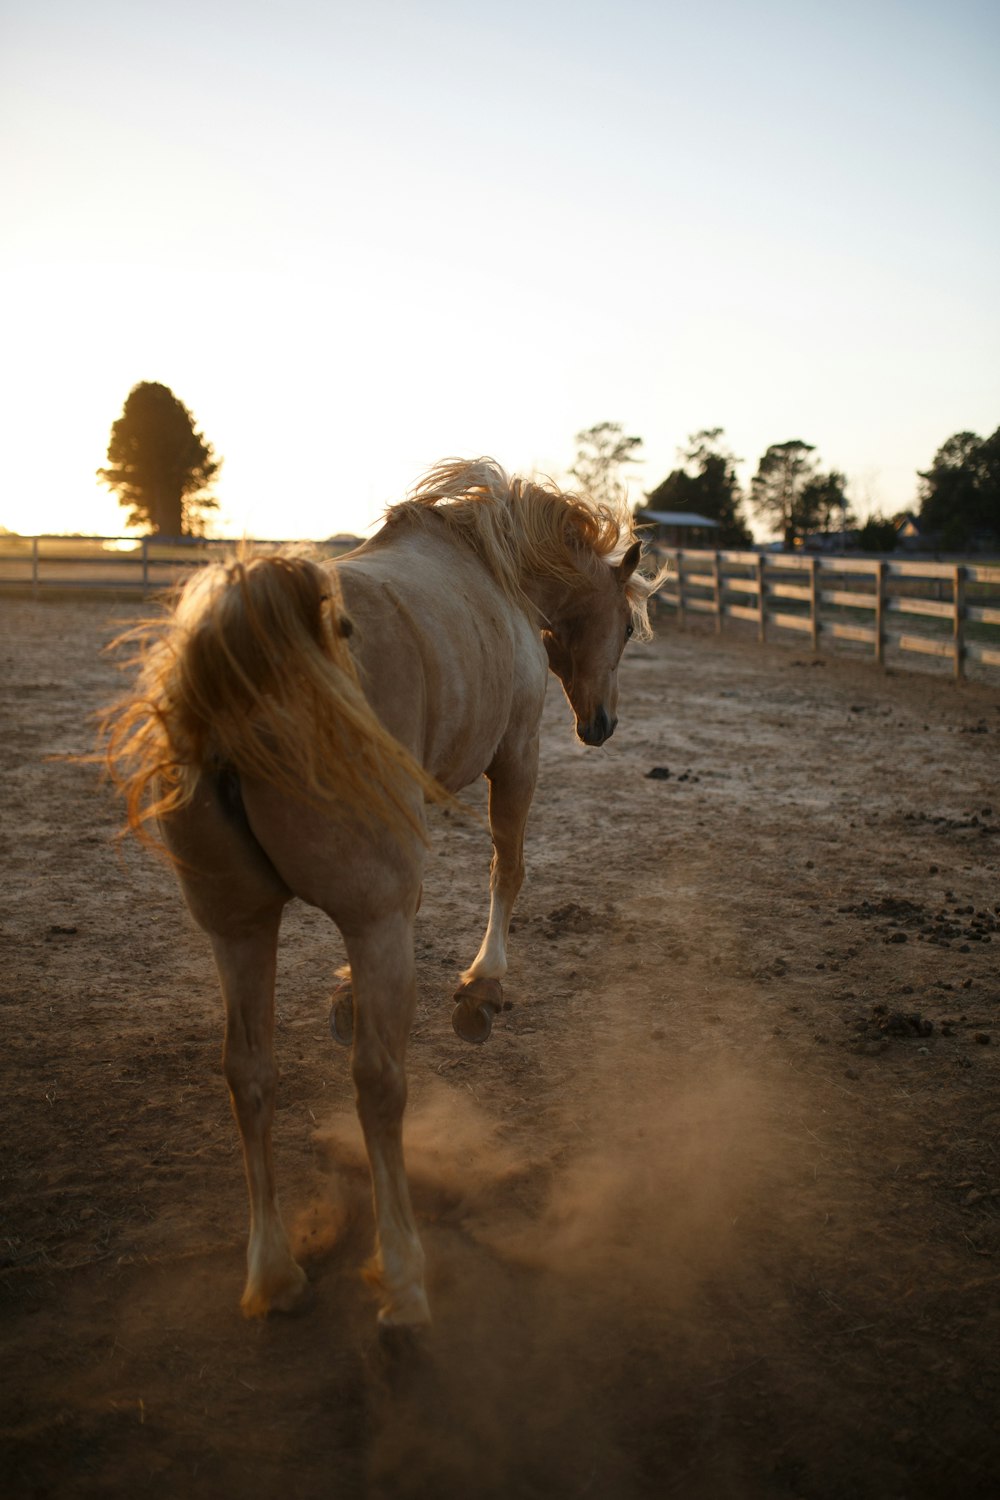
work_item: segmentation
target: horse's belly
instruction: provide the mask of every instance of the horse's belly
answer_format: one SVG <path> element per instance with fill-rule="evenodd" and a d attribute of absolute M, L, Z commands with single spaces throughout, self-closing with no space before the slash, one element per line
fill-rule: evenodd
<path fill-rule="evenodd" d="M 498 745 L 504 736 L 510 717 L 510 704 L 505 713 L 467 713 L 461 716 L 443 716 L 428 726 L 427 747 L 425 757 L 426 768 L 450 791 L 457 791 L 478 779 L 492 762 Z"/>
<path fill-rule="evenodd" d="M 506 663 L 503 673 L 494 675 L 484 663 L 481 675 L 461 698 L 449 695 L 441 713 L 427 723 L 425 766 L 448 790 L 456 791 L 478 779 L 492 763 L 502 745 L 515 755 L 535 737 L 545 698 L 547 669 L 539 642 L 538 657 Z"/>

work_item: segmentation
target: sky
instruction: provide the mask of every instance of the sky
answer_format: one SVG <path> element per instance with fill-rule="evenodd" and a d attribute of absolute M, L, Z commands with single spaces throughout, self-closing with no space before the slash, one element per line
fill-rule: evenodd
<path fill-rule="evenodd" d="M 453 0 L 173 0 L 0 0 L 0 525 L 17 532 L 121 533 L 125 513 L 94 477 L 129 390 L 141 380 L 168 384 L 224 461 L 215 534 L 286 538 L 366 531 L 441 457 L 491 455 L 509 470 L 566 480 L 580 430 L 610 420 L 643 439 L 644 462 L 630 472 L 632 501 L 666 477 L 691 432 L 721 426 L 746 484 L 767 446 L 797 437 L 815 445 L 820 466 L 845 471 L 856 510 L 894 512 L 914 504 L 918 471 L 954 431 L 992 432 L 1000 423 L 1000 9 L 993 0 L 793 0 L 507 0 L 503 6 Z"/>

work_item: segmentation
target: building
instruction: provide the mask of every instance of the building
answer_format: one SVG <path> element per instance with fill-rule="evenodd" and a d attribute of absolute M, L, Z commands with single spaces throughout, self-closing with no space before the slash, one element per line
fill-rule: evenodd
<path fill-rule="evenodd" d="M 718 522 L 692 512 L 645 510 L 636 512 L 636 521 L 639 526 L 652 528 L 652 535 L 656 541 L 666 546 L 696 548 L 713 548 L 717 546 Z"/>

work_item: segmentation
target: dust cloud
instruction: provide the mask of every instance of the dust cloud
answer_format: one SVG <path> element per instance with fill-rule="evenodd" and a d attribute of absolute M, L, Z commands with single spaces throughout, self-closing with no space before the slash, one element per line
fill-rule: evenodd
<path fill-rule="evenodd" d="M 466 1087 L 424 1081 L 406 1116 L 407 1172 L 427 1254 L 433 1327 L 416 1348 L 380 1358 L 369 1370 L 373 1403 L 369 1471 L 370 1493 L 382 1497 L 481 1495 L 648 1494 L 651 1480 L 682 1471 L 684 1443 L 702 1445 L 712 1389 L 760 1357 L 757 1334 L 764 1325 L 773 1346 L 777 1302 L 769 1260 L 789 1175 L 773 1079 L 710 1062 L 694 1077 L 678 1078 L 668 1053 L 626 1058 L 610 1048 L 591 1061 L 584 1085 L 540 1132 L 497 1116 Z M 346 1114 L 327 1123 L 317 1136 L 334 1194 L 326 1231 L 342 1225 L 347 1181 L 357 1210 L 365 1165 L 358 1124 Z M 636 1469 L 637 1441 L 649 1473 Z"/>

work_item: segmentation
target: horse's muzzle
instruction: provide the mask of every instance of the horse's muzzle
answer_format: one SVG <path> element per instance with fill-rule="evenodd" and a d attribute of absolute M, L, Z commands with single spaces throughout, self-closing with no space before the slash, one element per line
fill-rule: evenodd
<path fill-rule="evenodd" d="M 617 723 L 617 717 L 611 718 L 602 706 L 587 725 L 577 721 L 577 734 L 581 741 L 590 746 L 600 746 L 612 735 Z"/>

